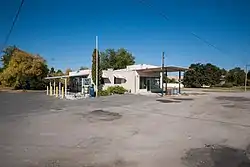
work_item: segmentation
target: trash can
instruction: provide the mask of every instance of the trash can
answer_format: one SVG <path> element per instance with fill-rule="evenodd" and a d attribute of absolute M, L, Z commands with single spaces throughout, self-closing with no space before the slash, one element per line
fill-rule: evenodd
<path fill-rule="evenodd" d="M 95 97 L 95 92 L 93 87 L 90 87 L 89 90 L 90 97 Z"/>

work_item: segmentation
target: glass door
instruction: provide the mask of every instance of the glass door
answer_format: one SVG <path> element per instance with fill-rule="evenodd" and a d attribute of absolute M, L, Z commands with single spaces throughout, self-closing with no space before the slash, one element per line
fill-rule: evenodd
<path fill-rule="evenodd" d="M 149 78 L 147 78 L 147 91 L 150 91 L 151 89 L 151 79 Z"/>

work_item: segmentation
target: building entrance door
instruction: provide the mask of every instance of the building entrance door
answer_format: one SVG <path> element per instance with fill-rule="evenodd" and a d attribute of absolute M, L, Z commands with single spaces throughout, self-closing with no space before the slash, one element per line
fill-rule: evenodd
<path fill-rule="evenodd" d="M 147 91 L 150 91 L 151 89 L 151 82 L 150 78 L 148 78 L 146 84 L 147 84 L 146 87 L 147 87 Z"/>

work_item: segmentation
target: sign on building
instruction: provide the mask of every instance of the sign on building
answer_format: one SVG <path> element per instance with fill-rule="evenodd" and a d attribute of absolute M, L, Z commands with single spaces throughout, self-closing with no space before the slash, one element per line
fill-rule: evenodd
<path fill-rule="evenodd" d="M 91 78 L 82 78 L 83 85 L 91 85 Z"/>

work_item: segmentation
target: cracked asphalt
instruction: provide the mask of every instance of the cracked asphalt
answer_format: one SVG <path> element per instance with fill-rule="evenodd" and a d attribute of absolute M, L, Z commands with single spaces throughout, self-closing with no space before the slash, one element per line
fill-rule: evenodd
<path fill-rule="evenodd" d="M 0 92 L 0 166 L 7 167 L 21 166 L 22 167 L 52 167 L 56 166 L 65 167 L 136 167 L 150 167 L 154 166 L 159 167 L 167 166 L 184 167 L 188 166 L 187 162 L 183 163 L 183 158 L 189 150 L 202 148 L 206 145 L 221 145 L 244 150 L 250 143 L 250 93 L 209 93 L 205 95 L 196 96 L 180 97 L 174 99 L 166 97 L 162 98 L 142 96 L 130 95 L 103 97 L 95 99 L 87 99 L 74 101 L 62 100 L 47 96 L 43 93 L 14 93 Z M 224 161 L 224 159 L 216 156 L 216 160 Z"/>

